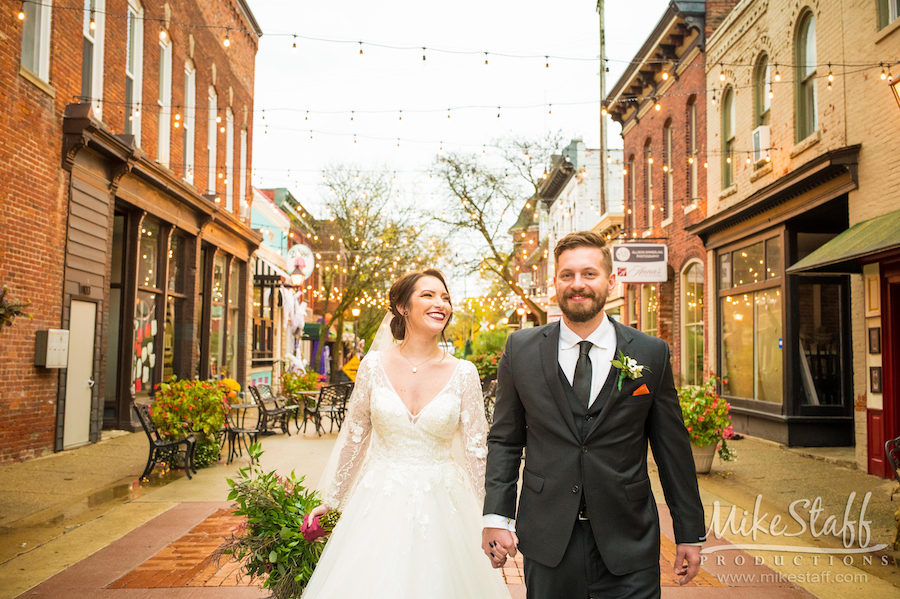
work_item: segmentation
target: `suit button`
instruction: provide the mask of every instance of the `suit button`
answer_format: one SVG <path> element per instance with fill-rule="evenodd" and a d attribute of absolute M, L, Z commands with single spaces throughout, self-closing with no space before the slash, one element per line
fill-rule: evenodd
<path fill-rule="evenodd" d="M 587 415 L 589 416 L 585 416 L 585 421 L 591 421 L 593 418 L 593 416 Z"/>
<path fill-rule="evenodd" d="M 586 453 L 588 450 L 586 446 L 582 446 L 581 451 L 583 452 L 581 453 Z"/>
<path fill-rule="evenodd" d="M 579 490 L 579 489 L 578 485 L 574 485 L 572 489 L 573 494 L 577 493 Z"/>

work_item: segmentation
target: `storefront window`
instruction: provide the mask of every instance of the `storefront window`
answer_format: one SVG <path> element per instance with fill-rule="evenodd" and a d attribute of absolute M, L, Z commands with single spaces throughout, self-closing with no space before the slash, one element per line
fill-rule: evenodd
<path fill-rule="evenodd" d="M 205 306 L 204 299 L 207 285 L 206 276 L 207 271 L 206 268 L 208 257 L 208 251 L 205 247 L 200 250 L 199 285 L 199 291 L 196 305 L 200 306 L 197 317 L 193 322 L 194 356 L 194 371 L 193 375 L 195 379 L 199 379 L 201 368 L 202 344 L 201 328 L 200 324 L 206 318 L 202 308 Z"/>
<path fill-rule="evenodd" d="M 209 373 L 211 377 L 218 377 L 221 373 L 224 363 L 224 333 L 226 278 L 226 258 L 224 254 L 218 253 L 215 257 L 213 267 L 213 280 L 211 292 L 211 310 L 209 328 Z"/>
<path fill-rule="evenodd" d="M 157 382 L 154 376 L 156 361 L 156 345 L 155 340 L 158 332 L 157 309 L 157 294 L 144 291 L 138 291 L 136 300 L 134 324 L 135 328 L 135 350 L 133 360 L 132 393 L 149 393 Z"/>
<path fill-rule="evenodd" d="M 185 240 L 177 234 L 173 233 L 169 238 L 169 244 L 167 256 L 168 262 L 168 292 L 165 325 L 163 355 L 163 380 L 173 375 L 180 375 L 178 365 L 181 360 L 180 354 L 184 345 L 182 341 L 182 335 L 186 334 L 188 322 L 187 316 L 184 312 L 185 289 L 184 276 L 186 271 L 185 264 Z"/>
<path fill-rule="evenodd" d="M 642 285 L 642 316 L 641 321 L 642 327 L 642 331 L 649 335 L 657 336 L 658 330 L 658 294 L 656 285 Z"/>
<path fill-rule="evenodd" d="M 227 336 L 226 351 L 226 375 L 232 378 L 237 377 L 238 338 L 239 340 L 238 330 L 240 323 L 239 317 L 240 311 L 240 264 L 237 260 L 233 260 L 230 268 L 228 288 L 227 322 L 226 331 Z"/>
<path fill-rule="evenodd" d="M 638 293 L 639 287 L 630 284 L 627 288 L 627 304 L 626 309 L 627 317 L 627 324 L 637 329 L 638 323 L 639 302 Z"/>
<path fill-rule="evenodd" d="M 757 284 L 771 281 L 775 286 L 780 282 L 782 267 L 781 241 L 778 236 L 719 255 L 720 273 L 724 264 L 733 265 L 731 288 L 722 285 L 720 299 L 721 323 L 721 373 L 723 391 L 725 395 L 779 404 L 783 403 L 783 312 L 781 286 L 759 290 Z M 745 292 L 740 289 L 749 285 L 755 285 Z M 720 284 L 724 283 L 724 277 L 720 275 Z"/>
<path fill-rule="evenodd" d="M 159 232 L 159 224 L 153 221 L 146 220 L 143 224 L 141 230 L 139 249 L 138 276 L 137 282 L 139 286 L 144 287 L 157 288 L 158 242 L 160 237 Z"/>
<path fill-rule="evenodd" d="M 683 350 L 684 358 L 683 363 L 684 385 L 697 385 L 702 384 L 704 353 L 703 290 L 703 263 L 696 262 L 689 265 L 684 272 L 682 281 L 683 331 Z"/>
<path fill-rule="evenodd" d="M 275 296 L 273 286 L 254 286 L 253 317 L 253 365 L 270 363 L 274 358 L 274 332 L 273 309 Z"/>

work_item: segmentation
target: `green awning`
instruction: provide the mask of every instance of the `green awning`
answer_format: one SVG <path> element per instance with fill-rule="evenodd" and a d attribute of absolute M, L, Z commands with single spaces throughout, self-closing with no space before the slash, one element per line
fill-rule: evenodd
<path fill-rule="evenodd" d="M 900 247 L 900 210 L 855 224 L 789 268 L 787 273 L 814 272 L 841 274 L 858 273 L 862 270 L 857 260 L 875 254 Z"/>
<path fill-rule="evenodd" d="M 320 337 L 321 324 L 315 323 L 305 323 L 303 331 L 302 340 L 318 341 Z"/>

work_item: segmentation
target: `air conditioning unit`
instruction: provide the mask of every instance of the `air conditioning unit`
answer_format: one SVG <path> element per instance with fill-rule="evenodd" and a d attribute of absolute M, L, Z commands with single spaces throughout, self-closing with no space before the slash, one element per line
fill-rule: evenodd
<path fill-rule="evenodd" d="M 770 127 L 765 125 L 756 128 L 752 134 L 752 140 L 753 162 L 756 164 L 764 162 L 770 147 Z"/>

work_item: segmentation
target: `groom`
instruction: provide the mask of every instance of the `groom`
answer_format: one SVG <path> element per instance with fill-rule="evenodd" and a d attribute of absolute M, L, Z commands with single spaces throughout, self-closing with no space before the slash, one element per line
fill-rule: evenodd
<path fill-rule="evenodd" d="M 699 572 L 701 543 L 705 538 L 704 519 L 689 441 L 676 395 L 666 342 L 610 320 L 602 309 L 615 281 L 609 247 L 601 235 L 578 231 L 561 239 L 555 249 L 557 298 L 563 314 L 562 321 L 510 334 L 499 366 L 494 421 L 488 439 L 483 547 L 495 568 L 502 566 L 507 557 L 523 551 L 527 599 L 650 598 L 660 596 L 660 531 L 657 509 L 647 469 L 647 444 L 649 440 L 674 526 L 677 548 L 674 571 L 684 585 Z M 516 497 L 522 450 L 527 450 L 517 511 Z M 620 369 L 610 365 L 622 353 L 632 367 Z M 632 378 L 642 365 L 641 378 Z"/>

